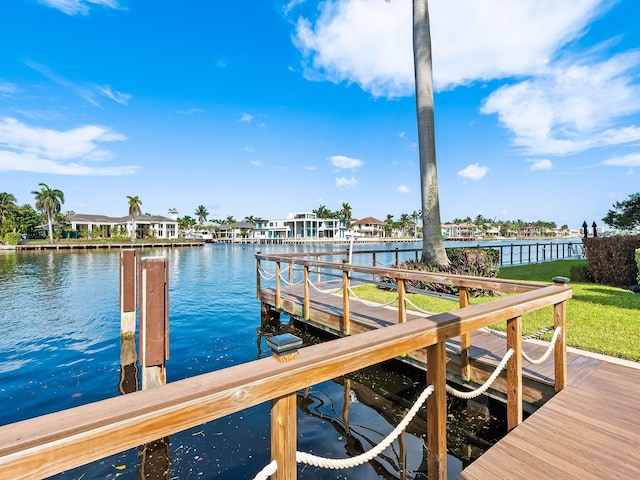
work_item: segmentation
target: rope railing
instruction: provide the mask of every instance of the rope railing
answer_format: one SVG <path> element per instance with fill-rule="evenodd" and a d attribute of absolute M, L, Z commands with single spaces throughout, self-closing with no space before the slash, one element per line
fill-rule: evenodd
<path fill-rule="evenodd" d="M 273 273 L 267 272 L 261 268 L 257 270 L 259 271 L 261 278 L 262 278 L 266 280 L 271 280 L 275 278 L 276 277 L 276 273 L 275 272 Z"/>
<path fill-rule="evenodd" d="M 381 453 L 396 440 L 399 435 L 406 429 L 424 403 L 434 390 L 433 385 L 430 385 L 423 391 L 407 414 L 394 430 L 377 445 L 369 451 L 354 457 L 342 459 L 332 459 L 318 456 L 304 452 L 296 451 L 296 463 L 302 463 L 322 468 L 333 469 L 343 469 L 350 468 L 361 465 L 373 459 Z M 277 471 L 277 463 L 273 461 L 260 471 L 254 480 L 265 480 Z"/>
<path fill-rule="evenodd" d="M 271 476 L 275 474 L 277 470 L 277 464 L 276 460 L 272 460 L 269 464 L 264 467 L 254 478 L 254 480 L 268 480 Z"/>
<path fill-rule="evenodd" d="M 309 285 L 315 290 L 320 293 L 327 294 L 334 294 L 342 291 L 343 287 L 341 286 L 334 290 L 323 290 L 319 288 L 310 280 L 308 280 Z"/>
<path fill-rule="evenodd" d="M 434 313 L 425 310 L 415 304 L 407 297 L 405 297 L 405 302 L 412 307 L 417 311 L 428 315 L 434 315 Z"/>
<path fill-rule="evenodd" d="M 497 378 L 506 366 L 508 361 L 514 353 L 514 349 L 509 349 L 492 374 L 483 385 L 473 391 L 463 392 L 456 389 L 447 384 L 446 389 L 447 393 L 462 399 L 472 399 L 484 394 Z"/>
<path fill-rule="evenodd" d="M 561 332 L 561 328 L 559 327 L 555 329 L 555 330 L 552 338 L 547 348 L 545 353 L 539 358 L 534 360 L 529 357 L 523 350 L 522 354 L 524 359 L 531 364 L 538 365 L 542 363 L 549 357 L 551 353 L 554 349 L 558 338 Z"/>
<path fill-rule="evenodd" d="M 282 271 L 280 275 L 280 280 L 285 284 L 291 286 L 293 286 L 301 284 L 305 281 L 302 279 L 296 282 L 290 282 L 285 278 L 284 277 Z"/>
<path fill-rule="evenodd" d="M 348 287 L 348 291 L 350 295 L 351 296 L 356 300 L 365 305 L 373 307 L 386 307 L 396 302 L 398 298 L 394 298 L 387 302 L 383 304 L 376 302 L 366 300 L 359 297 L 351 287 Z"/>

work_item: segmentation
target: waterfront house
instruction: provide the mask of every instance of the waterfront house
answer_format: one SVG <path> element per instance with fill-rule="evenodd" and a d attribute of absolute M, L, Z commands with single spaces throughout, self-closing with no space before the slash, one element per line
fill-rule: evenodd
<path fill-rule="evenodd" d="M 77 231 L 79 237 L 110 238 L 118 236 L 130 236 L 132 227 L 131 217 L 127 216 L 123 217 L 111 217 L 103 215 L 87 214 L 75 214 L 68 217 L 73 231 Z M 139 215 L 134 217 L 137 234 L 138 238 L 146 238 L 150 237 L 166 239 L 178 239 L 178 221 L 163 216 L 155 215 Z"/>
<path fill-rule="evenodd" d="M 358 236 L 366 238 L 381 238 L 386 236 L 385 227 L 385 222 L 370 216 L 352 222 L 351 228 Z"/>
<path fill-rule="evenodd" d="M 309 212 L 301 212 L 299 213 L 289 213 L 285 219 L 263 220 L 258 221 L 252 231 L 251 238 L 264 239 L 345 239 L 347 230 L 347 221 L 335 218 L 318 218 L 315 213 Z"/>

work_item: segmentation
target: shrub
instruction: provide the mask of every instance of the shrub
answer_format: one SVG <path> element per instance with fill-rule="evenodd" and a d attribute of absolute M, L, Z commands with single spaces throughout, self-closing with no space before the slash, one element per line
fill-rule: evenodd
<path fill-rule="evenodd" d="M 581 265 L 577 266 L 570 266 L 570 272 L 569 276 L 572 282 L 585 283 L 589 283 L 593 282 L 593 278 L 590 273 L 586 265 Z"/>
<path fill-rule="evenodd" d="M 499 251 L 492 249 L 475 249 L 459 248 L 446 251 L 451 263 L 446 267 L 439 267 L 412 260 L 401 263 L 393 268 L 430 272 L 435 272 L 492 278 L 496 278 L 499 270 L 497 266 L 500 259 Z M 458 287 L 456 286 L 423 281 L 411 280 L 407 282 L 407 287 L 417 289 L 433 291 L 439 293 L 458 294 Z M 491 293 L 477 289 L 471 289 L 470 294 L 474 296 L 486 295 Z M 389 277 L 382 277 L 383 282 L 396 284 L 396 280 Z"/>
<path fill-rule="evenodd" d="M 635 252 L 640 246 L 640 236 L 616 236 L 616 237 L 588 238 L 583 239 L 584 250 L 586 254 L 588 270 L 596 283 L 621 287 L 627 287 L 637 282 L 638 268 L 634 256 Z"/>
<path fill-rule="evenodd" d="M 639 248 L 635 250 L 635 254 L 636 266 L 638 271 L 637 278 L 637 284 L 639 284 L 640 286 L 640 248 Z"/>
<path fill-rule="evenodd" d="M 17 232 L 9 232 L 5 234 L 4 238 L 7 245 L 18 245 L 19 242 L 21 238 L 21 233 Z"/>

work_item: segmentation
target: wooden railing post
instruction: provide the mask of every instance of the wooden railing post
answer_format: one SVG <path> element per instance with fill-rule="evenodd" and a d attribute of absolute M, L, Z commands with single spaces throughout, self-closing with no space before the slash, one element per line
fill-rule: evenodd
<path fill-rule="evenodd" d="M 471 346 L 471 336 L 469 332 L 460 334 L 461 370 L 461 375 L 464 380 L 468 381 L 471 377 L 470 352 Z M 460 286 L 459 289 L 459 304 L 460 308 L 464 308 L 470 305 L 468 288 Z"/>
<path fill-rule="evenodd" d="M 404 279 L 398 278 L 397 282 L 398 300 L 398 323 L 406 323 L 406 283 Z"/>
<path fill-rule="evenodd" d="M 261 300 L 261 292 L 260 294 L 261 288 L 261 261 L 258 257 L 256 260 L 256 296 L 257 300 Z M 260 255 L 260 252 L 257 252 L 257 255 Z"/>
<path fill-rule="evenodd" d="M 169 357 L 169 351 L 168 324 L 169 320 L 168 311 L 168 259 L 164 257 L 146 257 L 141 260 L 140 279 L 140 361 L 142 369 L 142 389 L 166 384 L 166 361 Z"/>
<path fill-rule="evenodd" d="M 522 317 L 516 317 L 507 321 L 507 350 L 513 349 L 514 351 L 507 364 L 507 427 L 509 431 L 519 425 L 523 420 L 522 377 Z"/>
<path fill-rule="evenodd" d="M 281 265 L 279 261 L 277 261 L 276 264 L 275 278 L 276 282 L 275 305 L 277 309 L 282 309 L 281 286 L 281 281 L 280 277 L 281 271 Z"/>
<path fill-rule="evenodd" d="M 297 448 L 297 425 L 296 416 L 297 412 L 296 391 L 279 397 L 271 401 L 271 458 L 277 462 L 277 472 L 271 477 L 276 480 L 295 480 L 297 476 L 296 452 Z M 298 348 L 302 343 L 301 339 L 291 334 L 284 334 L 267 339 L 267 345 L 271 348 L 273 357 L 281 363 L 295 360 L 298 355 Z"/>
<path fill-rule="evenodd" d="M 304 294 L 303 315 L 305 320 L 308 320 L 310 317 L 310 297 L 309 274 L 309 265 L 304 265 L 303 273 L 303 277 L 304 287 L 303 285 Z"/>
<path fill-rule="evenodd" d="M 343 320 L 344 324 L 343 333 L 346 335 L 350 335 L 350 297 L 349 288 L 350 284 L 349 273 L 345 265 L 343 263 Z"/>
<path fill-rule="evenodd" d="M 447 476 L 447 458 L 446 425 L 447 410 L 446 401 L 446 345 L 443 340 L 433 345 L 427 347 L 427 385 L 433 385 L 434 391 L 427 399 L 427 464 L 429 480 L 445 480 Z"/>
<path fill-rule="evenodd" d="M 554 348 L 554 365 L 555 391 L 558 392 L 567 386 L 567 353 L 566 349 L 567 345 L 566 340 L 566 301 L 562 302 L 554 305 L 554 328 L 561 328 L 561 331 L 556 341 Z M 565 277 L 554 277 L 553 280 L 556 285 L 564 285 L 569 282 L 569 278 Z"/>

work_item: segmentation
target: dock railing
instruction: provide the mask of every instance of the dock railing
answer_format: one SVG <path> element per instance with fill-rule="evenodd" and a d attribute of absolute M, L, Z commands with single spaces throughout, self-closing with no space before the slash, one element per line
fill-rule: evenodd
<path fill-rule="evenodd" d="M 515 351 L 507 364 L 507 410 L 509 428 L 514 428 L 522 419 L 522 385 L 521 316 L 547 306 L 554 305 L 554 323 L 561 331 L 555 351 L 555 378 L 557 391 L 566 385 L 566 350 L 565 346 L 566 302 L 571 296 L 571 287 L 561 282 L 547 285 L 437 274 L 430 279 L 467 288 L 481 287 L 517 293 L 485 304 L 474 305 L 425 318 L 302 348 L 296 359 L 283 363 L 269 357 L 152 388 L 19 422 L 0 427 L 0 470 L 7 479 L 38 479 L 56 474 L 254 406 L 264 402 L 271 402 L 271 455 L 278 467 L 272 479 L 296 479 L 296 392 L 311 386 L 422 348 L 427 348 L 427 384 L 433 386 L 433 393 L 427 398 L 427 451 L 429 479 L 446 479 L 447 461 L 446 430 L 446 340 L 503 321 L 507 323 L 507 346 Z M 296 264 L 307 270 L 313 266 L 340 273 L 343 282 L 349 282 L 350 276 L 359 272 L 369 276 L 382 273 L 393 275 L 402 283 L 416 274 L 395 269 L 373 269 L 342 263 L 319 262 L 301 258 L 257 255 L 258 271 L 267 262 Z"/>

